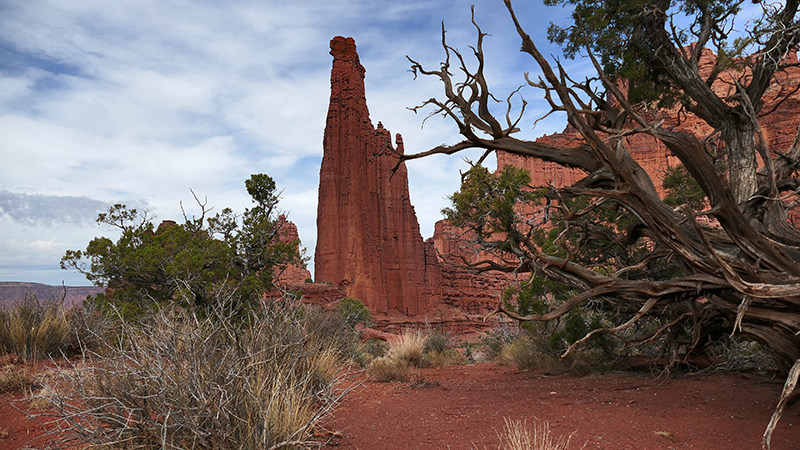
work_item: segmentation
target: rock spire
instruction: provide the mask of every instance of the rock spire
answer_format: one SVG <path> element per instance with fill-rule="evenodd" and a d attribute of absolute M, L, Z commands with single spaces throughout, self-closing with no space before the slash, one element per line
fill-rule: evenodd
<path fill-rule="evenodd" d="M 384 314 L 396 312 L 411 316 L 425 313 L 438 297 L 435 291 L 438 264 L 429 265 L 414 209 L 410 202 L 406 168 L 402 164 L 393 177 L 391 171 L 397 160 L 396 154 L 404 151 L 399 133 L 393 146 L 390 132 L 379 122 L 377 128 L 372 125 L 367 107 L 364 84 L 365 70 L 360 63 L 353 38 L 339 36 L 330 41 L 332 59 L 331 96 L 324 137 L 324 154 L 321 166 L 317 223 L 318 237 L 315 255 L 315 277 L 317 282 L 328 282 L 336 285 L 348 295 L 360 299 L 375 313 Z"/>

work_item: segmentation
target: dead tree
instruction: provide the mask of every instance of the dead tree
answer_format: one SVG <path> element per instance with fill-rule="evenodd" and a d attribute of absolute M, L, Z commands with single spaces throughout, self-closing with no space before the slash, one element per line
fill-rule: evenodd
<path fill-rule="evenodd" d="M 799 1 L 789 0 L 772 17 L 773 27 L 763 34 L 760 48 L 736 69 L 724 72 L 730 88 L 723 96 L 712 88 L 725 67 L 721 66 L 704 79 L 697 67 L 706 43 L 715 36 L 717 23 L 707 18 L 696 23 L 694 46 L 679 47 L 667 10 L 672 6 L 668 0 L 651 1 L 639 19 L 651 46 L 650 63 L 659 66 L 674 88 L 682 111 L 692 113 L 715 130 L 710 136 L 697 136 L 676 126 L 665 126 L 658 113 L 644 103 L 632 103 L 620 79 L 607 75 L 588 45 L 583 49 L 594 65 L 596 77 L 574 82 L 560 64 L 551 65 L 535 46 L 506 0 L 508 11 L 522 41 L 521 51 L 532 56 L 542 75 L 536 80 L 526 74 L 527 83 L 542 92 L 552 111 L 564 112 L 583 142 L 569 149 L 513 137 L 523 117 L 511 118 L 510 110 L 500 120 L 490 111 L 494 98 L 484 75 L 483 33 L 472 17 L 478 36 L 473 51 L 478 67 L 471 70 L 464 56 L 448 44 L 442 27 L 442 46 L 447 57 L 438 70 L 429 70 L 410 58 L 414 74 L 438 77 L 444 84 L 444 99 L 430 99 L 420 106 L 452 118 L 464 140 L 417 154 L 401 156 L 401 161 L 477 148 L 490 152 L 503 151 L 582 170 L 586 177 L 571 186 L 549 189 L 543 200 L 544 208 L 561 208 L 562 218 L 578 218 L 611 204 L 632 218 L 631 226 L 593 230 L 586 226 L 584 243 L 591 241 L 591 233 L 613 234 L 617 242 L 644 245 L 649 250 L 632 259 L 616 259 L 613 273 L 596 271 L 569 251 L 560 254 L 546 251 L 534 237 L 530 221 L 519 220 L 494 235 L 481 235 L 483 246 L 503 248 L 503 257 L 471 264 L 476 270 L 500 270 L 542 274 L 582 292 L 544 315 L 520 315 L 501 302 L 497 310 L 521 321 L 547 321 L 559 318 L 574 307 L 592 299 L 628 313 L 624 322 L 594 332 L 617 334 L 648 315 L 666 319 L 652 338 L 681 323 L 693 333 L 690 349 L 700 345 L 711 325 L 762 343 L 772 350 L 789 374 L 786 391 L 765 436 L 764 445 L 768 448 L 770 435 L 800 372 L 800 237 L 788 215 L 799 203 L 800 188 L 796 171 L 800 162 L 800 132 L 789 148 L 771 148 L 761 132 L 759 117 L 764 114 L 765 92 L 800 39 L 800 26 L 795 18 Z M 625 138 L 642 133 L 661 142 L 680 160 L 707 198 L 705 210 L 670 206 L 660 198 L 649 175 L 631 155 Z M 643 275 L 642 268 L 660 262 L 677 268 L 668 276 L 650 277 Z M 565 210 L 565 198 L 588 198 L 581 211 Z M 714 164 L 715 147 L 723 149 L 725 165 Z M 465 76 L 457 82 L 451 70 Z M 485 219 L 475 231 L 487 226 Z"/>

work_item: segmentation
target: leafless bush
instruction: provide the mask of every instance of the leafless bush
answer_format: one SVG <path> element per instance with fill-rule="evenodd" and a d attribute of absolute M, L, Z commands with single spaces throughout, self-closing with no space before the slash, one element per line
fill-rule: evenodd
<path fill-rule="evenodd" d="M 86 354 L 86 363 L 60 372 L 60 378 L 47 390 L 60 427 L 54 433 L 65 433 L 64 445 L 89 444 L 118 448 L 268 449 L 303 448 L 313 445 L 313 428 L 337 403 L 347 390 L 337 388 L 345 357 L 336 343 L 320 334 L 328 326 L 314 321 L 321 317 L 306 308 L 294 305 L 274 304 L 270 308 L 254 313 L 244 322 L 219 311 L 203 318 L 185 311 L 165 309 L 157 313 L 145 326 L 123 323 L 120 338 L 99 354 Z"/>

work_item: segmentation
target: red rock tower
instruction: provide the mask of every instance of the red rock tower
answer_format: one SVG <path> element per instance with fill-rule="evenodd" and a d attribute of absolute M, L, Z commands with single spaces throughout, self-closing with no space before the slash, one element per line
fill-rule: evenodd
<path fill-rule="evenodd" d="M 317 282 L 329 282 L 339 286 L 347 295 L 360 299 L 375 313 L 384 314 L 395 311 L 411 316 L 425 313 L 436 298 L 430 286 L 436 286 L 432 279 L 440 273 L 427 267 L 425 249 L 414 210 L 410 202 L 407 173 L 404 165 L 391 177 L 391 171 L 397 160 L 394 151 L 403 152 L 402 139 L 398 133 L 394 149 L 390 133 L 379 122 L 376 130 L 371 123 L 366 102 L 364 82 L 365 70 L 360 63 L 353 38 L 335 37 L 330 43 L 333 65 L 331 75 L 331 96 L 324 138 L 324 154 L 321 166 L 317 223 L 318 237 L 315 255 L 315 277 Z"/>

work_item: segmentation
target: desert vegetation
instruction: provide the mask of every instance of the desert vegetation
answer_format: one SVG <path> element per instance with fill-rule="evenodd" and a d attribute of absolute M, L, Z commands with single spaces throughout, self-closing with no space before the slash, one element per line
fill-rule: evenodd
<path fill-rule="evenodd" d="M 265 293 L 275 288 L 273 281 L 290 264 L 305 266 L 298 242 L 281 240 L 281 222 L 277 219 L 279 192 L 272 178 L 264 174 L 254 174 L 244 183 L 255 205 L 239 215 L 228 207 L 211 217 L 205 217 L 212 209 L 195 197 L 201 210 L 199 216 L 184 216 L 184 224 L 166 220 L 156 227 L 148 213 L 117 204 L 98 216 L 97 223 L 117 227 L 121 236 L 115 241 L 106 237 L 98 237 L 89 242 L 85 250 L 68 250 L 61 260 L 61 268 L 78 270 L 95 284 L 106 288 L 106 292 L 98 295 L 94 302 L 100 309 L 115 310 L 125 318 L 133 318 L 157 304 L 174 303 L 201 313 L 219 306 L 245 314 L 256 306 Z"/>
<path fill-rule="evenodd" d="M 532 425 L 528 425 L 527 421 L 511 420 L 506 417 L 504 428 L 500 434 L 501 442 L 500 448 L 504 450 L 567 450 L 570 448 L 571 436 L 556 436 L 551 431 L 548 422 L 534 421 Z"/>
<path fill-rule="evenodd" d="M 462 184 L 444 213 L 452 225 L 466 231 L 464 244 L 479 260 L 450 254 L 452 260 L 474 270 L 527 274 L 523 281 L 503 292 L 495 312 L 516 320 L 519 325 L 491 331 L 482 344 L 489 358 L 546 374 L 598 371 L 627 356 L 645 356 L 670 368 L 698 357 L 735 364 L 735 355 L 752 352 L 754 361 L 766 353 L 787 377 L 783 393 L 762 441 L 765 448 L 800 375 L 800 236 L 789 215 L 797 213 L 800 133 L 788 148 L 773 148 L 761 129 L 760 118 L 787 98 L 788 91 L 767 89 L 800 41 L 796 2 L 757 5 L 763 11 L 741 38 L 730 39 L 742 2 L 628 2 L 550 1 L 574 8 L 571 26 L 550 26 L 551 39 L 563 45 L 567 56 L 586 55 L 597 73 L 590 78 L 574 81 L 559 63 L 553 67 L 536 48 L 508 0 L 506 6 L 526 52 L 542 74 L 537 80 L 526 75 L 527 84 L 543 95 L 550 114 L 563 112 L 582 142 L 571 146 L 516 139 L 527 101 L 512 105 L 521 90 L 509 94 L 505 122 L 493 115 L 492 95 L 484 73 L 483 33 L 477 21 L 476 68 L 441 35 L 445 61 L 434 71 L 411 59 L 413 74 L 437 77 L 445 85 L 444 100 L 431 99 L 421 105 L 453 119 L 465 140 L 416 155 L 401 155 L 399 161 L 478 147 L 486 152 L 462 178 Z M 364 303 L 348 296 L 331 312 L 299 304 L 297 291 L 282 292 L 273 280 L 286 266 L 305 262 L 296 242 L 283 242 L 275 216 L 279 193 L 272 178 L 259 173 L 244 183 L 256 206 L 238 215 L 228 208 L 208 219 L 206 203 L 197 199 L 201 214 L 156 226 L 146 214 L 115 204 L 96 221 L 119 228 L 119 239 L 94 238 L 84 250 L 68 250 L 60 263 L 108 289 L 81 310 L 65 311 L 32 298 L 0 314 L 0 347 L 28 358 L 73 356 L 46 381 L 23 374 L 4 376 L 0 389 L 23 391 L 42 387 L 36 399 L 55 421 L 59 444 L 122 448 L 293 448 L 319 445 L 314 433 L 349 389 L 342 378 L 355 363 L 366 367 L 374 380 L 423 382 L 419 369 L 463 362 L 445 332 L 409 330 L 387 344 L 357 342 L 356 331 L 374 321 Z M 509 165 L 494 174 L 480 164 L 498 149 L 583 171 L 583 178 L 571 186 L 532 186 L 529 172 Z M 662 199 L 651 179 L 629 152 L 633 136 L 669 149 L 682 163 L 671 168 L 663 186 L 669 195 Z M 524 422 L 508 421 L 501 437 L 503 448 L 567 448 L 570 438 L 552 438 L 546 422 L 528 429 Z M 660 117 L 667 109 L 702 122 L 710 134 L 698 135 Z M 464 81 L 453 81 L 453 71 L 465 75 Z"/>
<path fill-rule="evenodd" d="M 467 363 L 467 359 L 458 352 L 449 334 L 445 332 L 428 328 L 427 330 L 406 330 L 396 339 L 385 344 L 380 354 L 371 361 L 368 365 L 369 372 L 376 381 L 387 382 L 397 381 L 402 382 L 410 381 L 415 384 L 425 384 L 418 370 L 424 367 L 441 367 Z"/>
<path fill-rule="evenodd" d="M 137 323 L 121 322 L 118 337 L 108 340 L 98 352 L 84 352 L 82 361 L 59 369 L 52 381 L 45 385 L 40 398 L 48 402 L 59 427 L 54 433 L 62 437 L 61 445 L 78 443 L 125 448 L 300 448 L 313 444 L 313 433 L 320 419 L 330 412 L 347 391 L 347 387 L 336 383 L 346 373 L 355 338 L 340 317 L 311 308 L 278 301 L 253 312 L 245 319 L 220 310 L 201 316 L 183 309 L 163 308 Z"/>
<path fill-rule="evenodd" d="M 0 313 L 0 351 L 18 353 L 23 359 L 64 357 L 43 377 L 12 369 L 2 372 L 3 390 L 29 393 L 29 401 L 42 411 L 34 416 L 49 423 L 49 432 L 56 447 L 91 445 L 104 448 L 303 448 L 320 445 L 315 435 L 321 419 L 330 413 L 350 388 L 342 381 L 361 351 L 355 324 L 371 322 L 369 312 L 359 300 L 348 299 L 332 312 L 300 304 L 296 295 L 273 284 L 274 277 L 289 264 L 303 264 L 297 242 L 282 241 L 275 212 L 278 196 L 274 183 L 267 175 L 254 175 L 245 185 L 257 205 L 240 216 L 227 209 L 206 220 L 206 204 L 198 202 L 203 213 L 180 224 L 166 223 L 156 228 L 147 216 L 117 204 L 98 217 L 98 222 L 117 226 L 122 234 L 116 242 L 104 237 L 92 240 L 85 251 L 67 251 L 61 266 L 78 270 L 107 291 L 68 311 L 57 302 L 42 302 L 30 297 Z"/>

